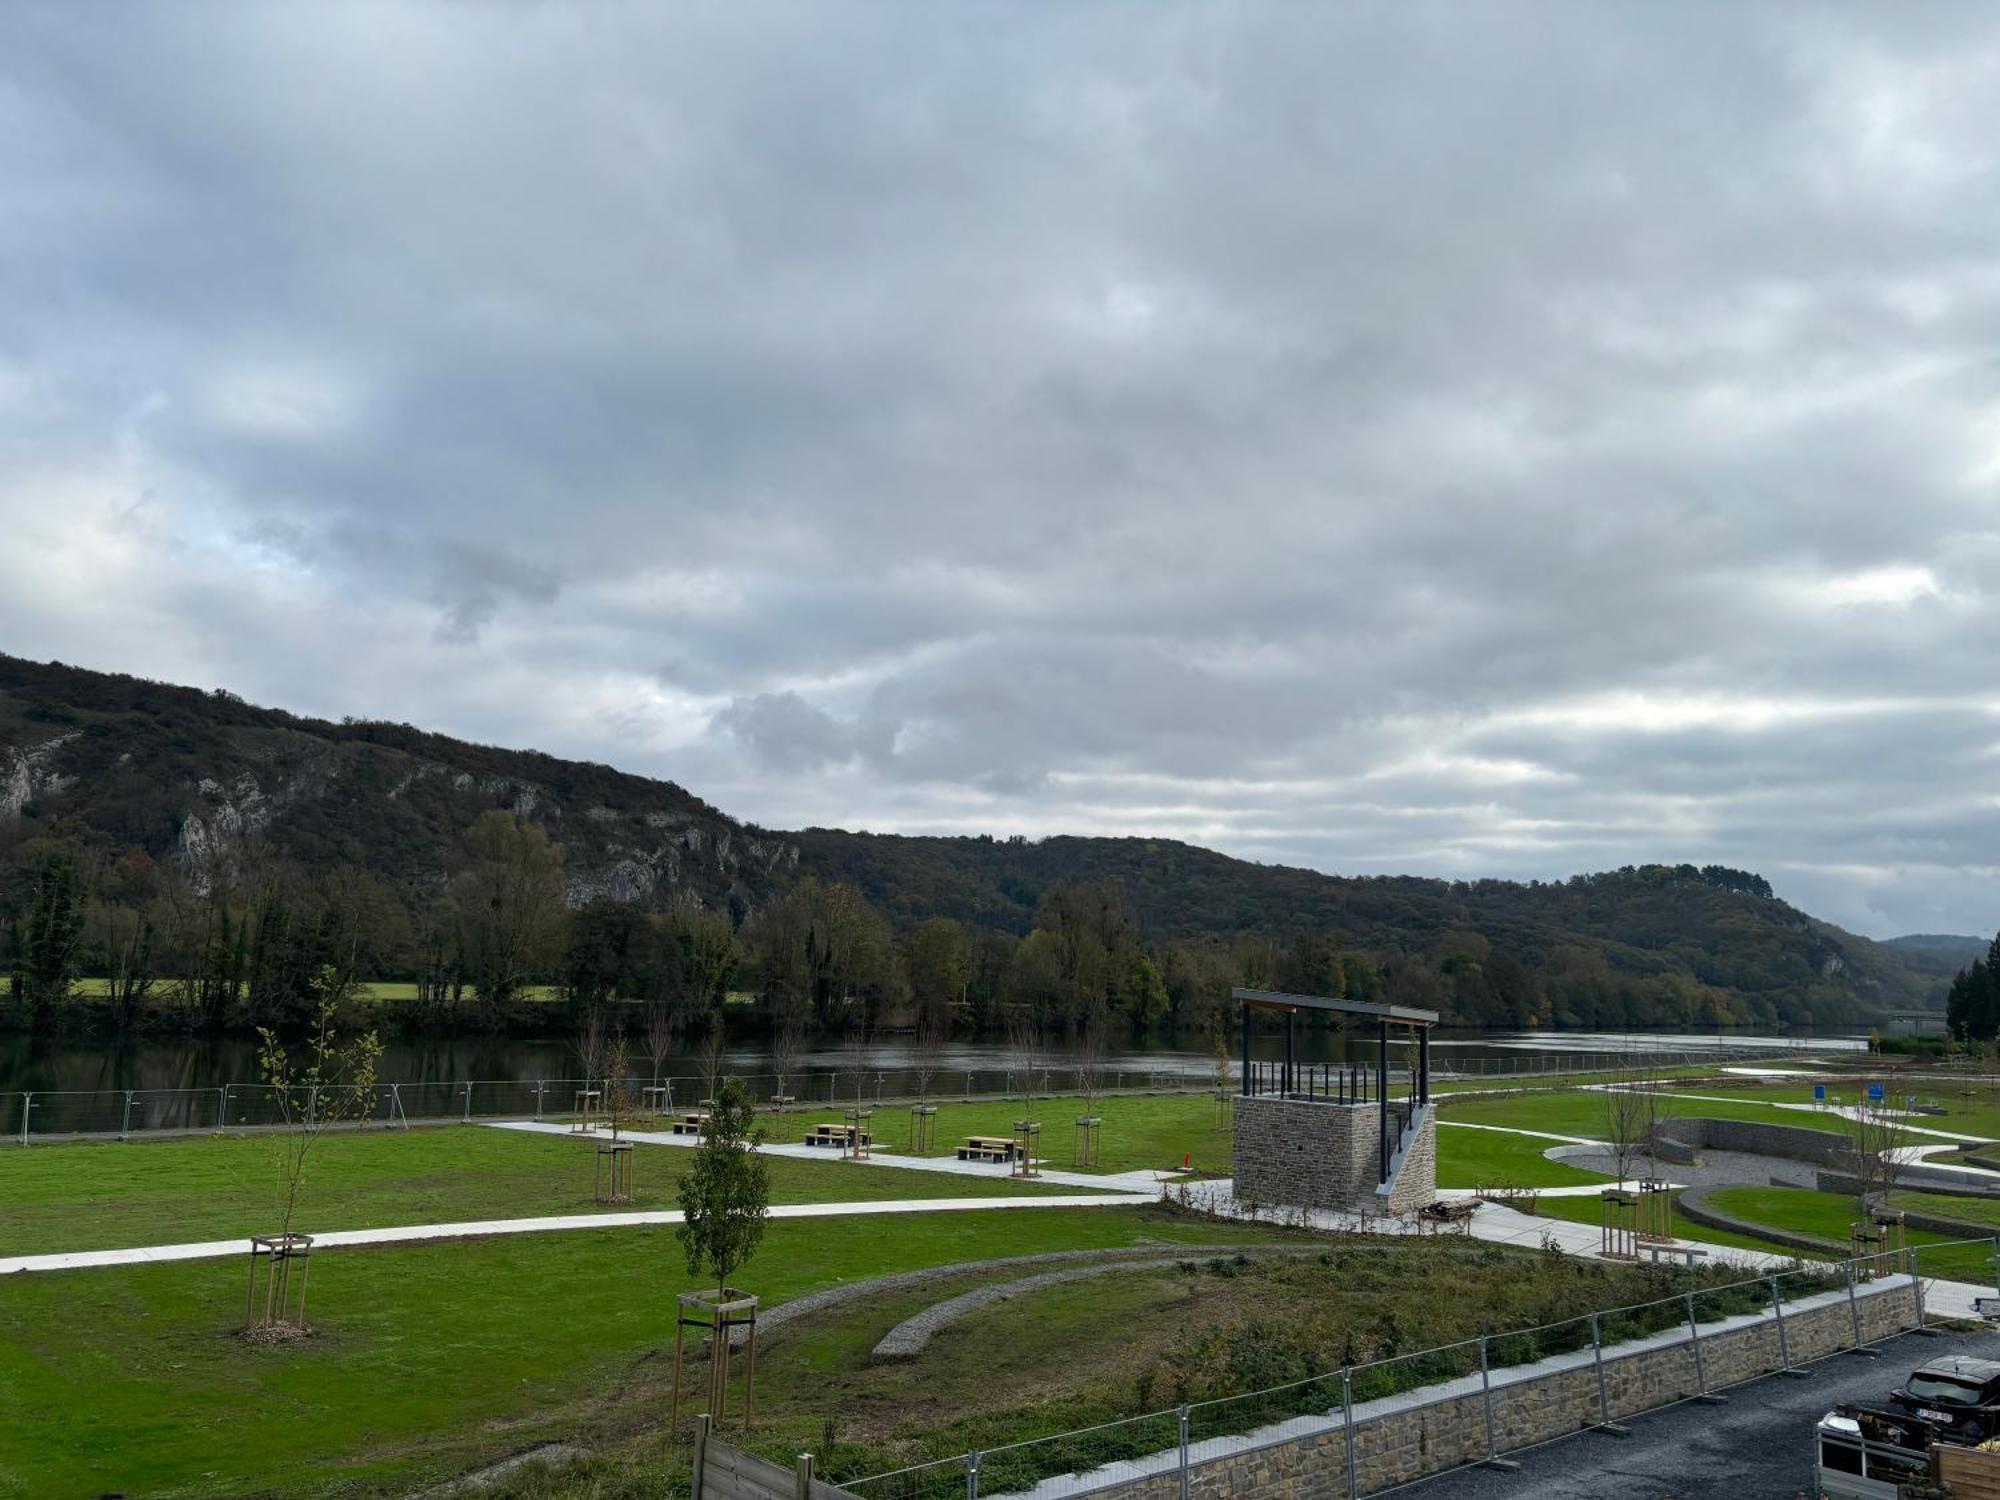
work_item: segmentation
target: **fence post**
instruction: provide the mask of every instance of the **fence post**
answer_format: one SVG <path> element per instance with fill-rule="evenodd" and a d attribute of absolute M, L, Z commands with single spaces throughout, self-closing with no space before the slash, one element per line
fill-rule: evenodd
<path fill-rule="evenodd" d="M 28 1142 L 29 1130 L 29 1117 L 32 1106 L 32 1091 L 24 1093 L 21 1119 L 20 1136 L 20 1143 L 24 1148 Z"/>
<path fill-rule="evenodd" d="M 462 1119 L 462 1123 L 471 1124 L 471 1113 L 472 1083 L 468 1080 L 464 1086 L 464 1105 Z"/>
<path fill-rule="evenodd" d="M 543 1104 L 546 1081 L 537 1079 L 535 1094 L 536 1100 L 535 1118 L 537 1122 L 541 1121 L 543 1114 Z"/>
<path fill-rule="evenodd" d="M 980 1455 L 979 1450 L 973 1450 L 966 1455 L 966 1500 L 978 1500 L 979 1488 L 979 1467 Z"/>
<path fill-rule="evenodd" d="M 1767 1278 L 1770 1288 L 1777 1335 L 1779 1358 L 1779 1373 L 1794 1373 L 1803 1375 L 1804 1371 L 1795 1371 L 1789 1358 L 1788 1339 L 1784 1318 L 1781 1287 L 1779 1277 L 1774 1274 Z"/>
<path fill-rule="evenodd" d="M 1866 1347 L 1863 1342 L 1861 1321 L 1856 1293 L 1854 1261 L 1850 1260 L 1844 1263 L 1846 1275 L 1846 1286 L 1851 1319 L 1853 1352 L 1867 1355 L 1874 1355 L 1880 1353 Z"/>
<path fill-rule="evenodd" d="M 131 1112 L 134 1099 L 134 1091 L 127 1090 L 125 1094 L 125 1101 L 119 1139 L 124 1140 L 129 1138 Z"/>
<path fill-rule="evenodd" d="M 1619 1436 L 1626 1436 L 1630 1430 L 1613 1422 L 1608 1401 L 1608 1389 L 1603 1363 L 1600 1316 L 1597 1312 L 1592 1312 L 1589 1316 L 1595 1377 L 1600 1417 L 1599 1430 Z"/>
<path fill-rule="evenodd" d="M 219 1103 L 218 1108 L 218 1119 L 216 1128 L 218 1134 L 225 1132 L 227 1121 L 228 1095 L 231 1086 L 226 1085 L 217 1090 Z"/>
<path fill-rule="evenodd" d="M 1918 1249 L 1915 1245 L 1909 1245 L 1907 1249 L 1909 1272 L 1912 1282 L 1912 1297 L 1915 1320 L 1915 1328 L 1919 1331 L 1926 1331 L 1921 1282 L 1919 1270 Z"/>
<path fill-rule="evenodd" d="M 1697 1383 L 1697 1400 L 1709 1403 L 1717 1403 L 1725 1399 L 1709 1392 L 1706 1384 L 1704 1356 L 1696 1319 L 1693 1291 L 1684 1294 Z"/>
<path fill-rule="evenodd" d="M 320 1089 L 316 1086 L 309 1086 L 308 1095 L 307 1121 L 309 1126 L 316 1120 L 316 1112 L 317 1094 Z"/>
<path fill-rule="evenodd" d="M 701 1500 L 704 1487 L 706 1448 L 712 1421 L 711 1415 L 705 1412 L 696 1416 L 691 1470 L 691 1500 Z"/>
<path fill-rule="evenodd" d="M 1993 1241 L 1993 1254 L 1994 1274 L 1996 1289 L 1996 1295 L 2000 1295 L 2000 1236 L 1994 1236 Z"/>
<path fill-rule="evenodd" d="M 796 1475 L 795 1494 L 794 1500 L 811 1500 L 811 1492 L 813 1480 L 814 1460 L 810 1453 L 803 1453 L 798 1456 L 795 1471 Z"/>
<path fill-rule="evenodd" d="M 1189 1490 L 1189 1407 L 1185 1404 L 1180 1407 L 1178 1415 L 1179 1467 L 1179 1500 L 1188 1500 Z"/>
<path fill-rule="evenodd" d="M 1343 1418 L 1343 1432 L 1347 1471 L 1349 1500 L 1356 1500 L 1359 1494 L 1357 1479 L 1357 1458 L 1355 1448 L 1351 1376 L 1351 1366 L 1343 1366 L 1341 1383 Z"/>
<path fill-rule="evenodd" d="M 1479 1337 L 1480 1369 L 1482 1384 L 1482 1402 L 1486 1444 L 1486 1462 L 1491 1463 L 1497 1458 L 1491 1391 L 1487 1336 L 1483 1332 Z"/>

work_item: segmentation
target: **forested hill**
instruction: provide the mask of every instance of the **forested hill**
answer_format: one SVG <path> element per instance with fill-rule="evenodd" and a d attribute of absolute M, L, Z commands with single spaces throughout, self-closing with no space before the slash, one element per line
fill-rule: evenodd
<path fill-rule="evenodd" d="M 530 751 L 496 749 L 381 721 L 318 721 L 249 705 L 234 696 L 0 655 L 0 840 L 78 824 L 117 849 L 131 847 L 219 879 L 257 846 L 306 867 L 359 866 L 403 892 L 431 892 L 444 885 L 448 852 L 482 811 L 502 808 L 542 822 L 565 849 L 569 899 L 576 905 L 603 898 L 652 902 L 683 890 L 710 906 L 744 914 L 788 880 L 796 852 L 786 839 L 740 824 L 675 784 Z"/>
<path fill-rule="evenodd" d="M 1672 1017 L 1679 1023 L 1854 1021 L 1884 1007 L 1939 1006 L 1951 970 L 1811 917 L 1775 897 L 1761 877 L 1715 866 L 1639 866 L 1552 882 L 1452 881 L 1403 876 L 1357 878 L 1248 862 L 1169 840 L 1055 837 L 1038 841 L 880 835 L 811 828 L 796 835 L 803 869 L 852 882 L 904 924 L 935 915 L 1024 931 L 1034 922 L 1039 894 L 1059 884 L 1114 882 L 1141 928 L 1170 938 L 1225 932 L 1333 931 L 1347 944 L 1409 974 L 1407 999 L 1497 1021 L 1524 1016 L 1515 997 L 1461 995 L 1524 965 L 1529 987 L 1550 992 L 1538 1020 L 1572 1024 L 1611 1024 L 1621 1014 L 1638 1026 Z"/>
<path fill-rule="evenodd" d="M 496 809 L 540 825 L 561 849 L 558 897 L 573 910 L 703 908 L 738 928 L 736 986 L 769 989 L 774 963 L 756 917 L 816 876 L 816 890 L 851 884 L 901 945 L 930 917 L 963 923 L 977 997 L 1048 979 L 1014 971 L 1041 959 L 1042 948 L 1017 940 L 1037 928 L 1076 929 L 1108 957 L 1107 993 L 1139 1022 L 1162 1007 L 1191 1016 L 1193 990 L 1212 996 L 1245 979 L 1384 994 L 1479 1023 L 1577 1025 L 1856 1023 L 1885 1007 L 1937 1003 L 1943 983 L 1934 953 L 1876 943 L 1819 922 L 1776 899 L 1758 876 L 1717 868 L 1645 866 L 1547 884 L 1340 877 L 1243 861 L 1173 841 L 1060 837 L 1037 841 L 766 831 L 739 823 L 679 786 L 598 765 L 461 742 L 400 724 L 311 720 L 249 705 L 233 696 L 0 656 L 0 868 L 23 921 L 34 862 L 65 848 L 94 860 L 93 908 L 131 917 L 92 941 L 132 943 L 158 907 L 157 942 L 187 948 L 183 966 L 202 964 L 202 936 L 279 880 L 297 944 L 297 915 L 348 932 L 361 906 L 401 913 L 366 925 L 378 978 L 406 977 L 411 965 L 478 976 L 454 956 L 468 917 L 448 884 L 476 819 Z M 911 992 L 922 964 L 908 952 L 880 967 L 879 1010 Z M 535 969 L 555 981 L 583 961 L 556 936 Z M 203 894 L 209 927 L 187 927 L 179 888 Z"/>

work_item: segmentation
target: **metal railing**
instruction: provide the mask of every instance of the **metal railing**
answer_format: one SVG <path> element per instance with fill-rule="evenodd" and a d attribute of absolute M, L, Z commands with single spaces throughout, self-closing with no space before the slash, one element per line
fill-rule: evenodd
<path fill-rule="evenodd" d="M 83 1137 L 133 1138 L 176 1133 L 211 1133 L 274 1127 L 285 1122 L 280 1089 L 260 1082 L 231 1082 L 205 1087 L 81 1091 L 40 1090 L 0 1093 L 0 1138 L 25 1146 L 33 1141 Z M 605 1079 L 545 1078 L 386 1083 L 374 1086 L 370 1105 L 356 1125 L 378 1127 L 502 1118 L 542 1119 L 574 1113 L 577 1093 L 587 1087 L 601 1091 L 599 1105 L 612 1094 Z M 742 1079 L 753 1101 L 763 1105 L 784 1093 L 796 1110 L 915 1101 L 919 1082 L 910 1068 L 862 1066 L 843 1069 L 815 1068 L 785 1075 L 782 1089 L 777 1074 L 724 1074 Z M 932 1103 L 1020 1097 L 1020 1070 L 987 1069 L 935 1071 L 926 1082 L 924 1093 Z M 1102 1069 L 1094 1092 L 1101 1094 L 1214 1091 L 1213 1069 Z M 709 1091 L 703 1076 L 673 1075 L 620 1080 L 626 1097 L 661 1114 L 695 1108 Z M 1038 1096 L 1081 1093 L 1082 1081 L 1073 1067 L 1035 1069 L 1034 1093 Z M 308 1091 L 293 1090 L 295 1101 Z"/>
<path fill-rule="evenodd" d="M 1480 1398 L 1485 1432 L 1469 1462 L 1487 1462 L 1503 1454 L 1493 1395 L 1514 1383 L 1500 1373 L 1568 1354 L 1571 1369 L 1591 1369 L 1599 1425 L 1695 1397 L 1662 1400 L 1647 1408 L 1614 1407 L 1604 1365 L 1636 1350 L 1623 1347 L 1676 1330 L 1690 1355 L 1697 1396 L 1707 1396 L 1724 1387 L 1710 1382 L 1702 1325 L 1752 1314 L 1775 1330 L 1776 1370 L 1794 1366 L 1785 1304 L 1816 1294 L 1845 1292 L 1852 1333 L 1835 1353 L 1869 1345 L 1857 1289 L 1886 1274 L 1909 1275 L 1912 1292 L 1906 1308 L 1895 1290 L 1897 1321 L 1887 1337 L 1924 1326 L 1920 1256 L 1976 1246 L 2000 1277 L 2000 1236 L 1988 1239 L 1942 1242 L 1881 1256 L 1768 1271 L 1725 1284 L 1695 1286 L 1650 1301 L 1588 1312 L 1560 1322 L 1476 1335 L 1456 1342 L 1332 1369 L 1299 1380 L 972 1452 L 950 1454 L 838 1482 L 863 1500 L 977 1500 L 980 1495 L 1056 1500 L 1151 1480 L 1150 1494 L 1189 1494 L 1195 1470 L 1224 1456 L 1325 1434 L 1344 1434 L 1345 1494 L 1353 1498 L 1372 1492 L 1361 1485 L 1356 1456 L 1369 1427 L 1444 1403 Z M 1365 1404 L 1404 1395 L 1393 1411 L 1363 1412 Z"/>

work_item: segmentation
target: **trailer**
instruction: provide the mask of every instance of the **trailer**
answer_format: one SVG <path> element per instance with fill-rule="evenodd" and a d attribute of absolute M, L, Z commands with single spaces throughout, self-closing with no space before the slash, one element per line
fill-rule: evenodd
<path fill-rule="evenodd" d="M 1819 1422 L 1815 1436 L 1815 1492 L 1829 1500 L 1897 1500 L 1898 1486 L 1929 1477 L 1938 1432 L 1935 1424 L 1904 1411 L 1844 1403 L 1826 1414 Z"/>

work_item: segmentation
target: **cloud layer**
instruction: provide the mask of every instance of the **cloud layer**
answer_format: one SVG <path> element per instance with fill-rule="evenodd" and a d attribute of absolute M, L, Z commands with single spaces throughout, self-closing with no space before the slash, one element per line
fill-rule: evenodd
<path fill-rule="evenodd" d="M 54 2 L 0 13 L 0 647 L 212 686 L 315 713 L 385 716 L 673 776 L 747 819 L 917 830 L 1149 832 L 1336 871 L 1545 876 L 1651 858 L 1749 865 L 1805 906 L 1865 931 L 1992 930 L 2000 910 L 2000 23 L 1986 7 L 1227 6 L 167 6 L 119 13 Z"/>

